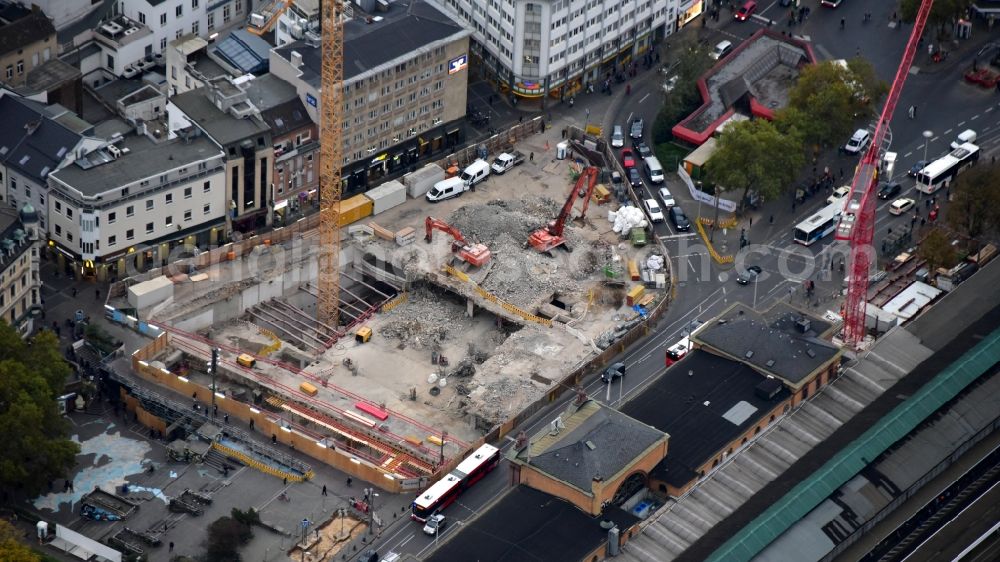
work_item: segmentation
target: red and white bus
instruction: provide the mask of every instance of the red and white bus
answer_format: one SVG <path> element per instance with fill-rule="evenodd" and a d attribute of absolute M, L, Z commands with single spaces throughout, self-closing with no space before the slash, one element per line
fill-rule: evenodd
<path fill-rule="evenodd" d="M 499 449 L 489 444 L 484 444 L 464 460 L 449 474 L 431 486 L 416 498 L 411 505 L 411 519 L 424 523 L 430 516 L 442 510 L 449 505 L 466 489 L 489 473 L 499 463 L 500 455 Z"/>

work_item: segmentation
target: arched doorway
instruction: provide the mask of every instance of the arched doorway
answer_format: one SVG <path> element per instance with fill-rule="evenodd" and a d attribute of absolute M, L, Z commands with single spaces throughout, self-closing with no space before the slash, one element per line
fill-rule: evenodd
<path fill-rule="evenodd" d="M 640 490 L 646 486 L 646 475 L 640 472 L 635 472 L 625 479 L 616 491 L 610 503 L 615 506 L 619 507 Z"/>

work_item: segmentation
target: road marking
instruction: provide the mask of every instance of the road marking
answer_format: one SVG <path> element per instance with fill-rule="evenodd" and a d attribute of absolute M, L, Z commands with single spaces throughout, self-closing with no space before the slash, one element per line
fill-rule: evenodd
<path fill-rule="evenodd" d="M 948 129 L 942 134 L 946 135 L 950 134 L 953 130 L 954 129 Z"/>
<path fill-rule="evenodd" d="M 904 156 L 904 158 L 906 158 L 910 157 L 913 153 L 912 151 L 907 153 Z"/>
<path fill-rule="evenodd" d="M 990 107 L 985 110 L 985 113 L 988 113 L 994 110 L 996 108 L 992 107 Z"/>
<path fill-rule="evenodd" d="M 671 256 L 676 259 L 692 257 L 698 257 L 706 255 L 709 253 L 705 252 L 701 253 L 696 252 L 694 253 L 682 255 L 675 256 Z"/>
<path fill-rule="evenodd" d="M 397 547 L 401 549 L 402 548 L 411 540 L 415 537 L 415 534 L 411 534 L 411 535 L 397 545 Z"/>
<path fill-rule="evenodd" d="M 641 103 L 647 99 L 650 95 L 648 93 L 641 98 L 640 97 L 639 103 Z"/>
<path fill-rule="evenodd" d="M 697 235 L 694 233 L 686 233 L 684 234 L 675 234 L 664 236 L 658 236 L 658 239 L 663 240 L 694 237 Z"/>
<path fill-rule="evenodd" d="M 697 271 L 694 266 L 692 261 L 688 260 L 687 262 L 693 274 L 697 275 Z"/>
<path fill-rule="evenodd" d="M 964 126 L 966 123 L 966 121 L 959 122 L 957 126 L 960 127 Z"/>
<path fill-rule="evenodd" d="M 930 140 L 930 142 L 934 142 L 940 138 L 936 136 L 934 137 Z"/>
<path fill-rule="evenodd" d="M 973 121 L 979 118 L 979 116 L 978 114 L 972 117 L 971 117 L 970 121 Z"/>

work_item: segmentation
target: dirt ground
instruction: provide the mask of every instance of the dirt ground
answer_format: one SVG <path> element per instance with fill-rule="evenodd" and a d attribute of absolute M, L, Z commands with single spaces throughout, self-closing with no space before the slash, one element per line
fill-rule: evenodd
<path fill-rule="evenodd" d="M 331 560 L 356 537 L 366 532 L 368 528 L 367 524 L 351 517 L 342 517 L 338 515 L 331 519 L 317 530 L 310 533 L 310 538 L 306 542 L 305 556 L 303 557 L 302 549 L 299 545 L 288 552 L 288 561 L 293 562 Z"/>

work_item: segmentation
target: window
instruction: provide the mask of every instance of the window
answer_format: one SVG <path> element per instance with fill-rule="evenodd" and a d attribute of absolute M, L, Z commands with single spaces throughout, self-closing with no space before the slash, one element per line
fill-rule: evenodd
<path fill-rule="evenodd" d="M 203 214 L 205 215 L 209 215 L 211 211 L 210 210 L 210 204 L 205 204 L 203 207 Z"/>
<path fill-rule="evenodd" d="M 160 15 L 160 23 L 161 27 L 166 26 L 167 22 L 167 17 L 166 13 L 164 13 Z"/>
<path fill-rule="evenodd" d="M 115 235 L 111 235 L 108 239 L 107 246 L 112 247 L 116 245 L 116 237 Z"/>
<path fill-rule="evenodd" d="M 165 219 L 165 225 L 167 226 L 171 226 L 173 223 L 172 216 L 168 215 Z"/>
<path fill-rule="evenodd" d="M 27 199 L 30 199 L 31 195 L 31 191 L 30 186 L 26 185 L 25 188 L 25 194 Z"/>
<path fill-rule="evenodd" d="M 138 19 L 141 24 L 146 24 L 146 17 L 144 13 L 140 12 L 138 12 Z"/>
<path fill-rule="evenodd" d="M 129 240 L 133 240 L 134 238 L 134 229 L 128 229 L 126 232 L 126 239 Z"/>
<path fill-rule="evenodd" d="M 192 212 L 191 210 L 187 210 L 185 211 L 184 212 L 184 221 L 187 222 L 192 220 Z"/>
<path fill-rule="evenodd" d="M 223 20 L 224 24 L 228 24 L 230 22 L 231 16 L 231 6 L 227 5 L 223 7 Z"/>
<path fill-rule="evenodd" d="M 66 210 L 66 214 L 67 218 L 73 218 L 73 209 L 69 207 L 67 207 Z"/>
<path fill-rule="evenodd" d="M 12 191 L 16 191 L 17 187 L 17 184 L 16 179 L 12 178 L 11 177 L 10 186 L 10 187 Z"/>
<path fill-rule="evenodd" d="M 154 201 L 152 199 L 145 201 L 145 206 L 147 211 L 150 211 L 154 209 Z"/>
<path fill-rule="evenodd" d="M 131 206 L 127 206 L 126 211 L 126 216 L 131 218 L 134 214 L 134 206 L 129 205 Z"/>
<path fill-rule="evenodd" d="M 194 21 L 192 24 L 191 30 L 192 34 L 197 35 L 199 34 L 199 21 Z"/>
<path fill-rule="evenodd" d="M 175 13 L 176 17 L 178 18 L 182 17 L 183 13 L 183 6 L 179 4 L 179 5 L 176 6 Z"/>
<path fill-rule="evenodd" d="M 109 69 L 114 69 L 115 63 L 114 55 L 108 54 L 106 60 L 106 67 Z M 10 71 L 10 67 L 8 67 L 8 72 Z"/>
<path fill-rule="evenodd" d="M 109 212 L 108 215 L 108 224 L 112 224 L 116 222 L 116 212 Z"/>
<path fill-rule="evenodd" d="M 197 9 L 199 6 L 199 0 L 192 0 L 191 5 L 192 3 L 192 9 Z"/>
<path fill-rule="evenodd" d="M 54 206 L 56 213 L 61 213 L 62 209 L 62 205 L 60 201 L 55 201 Z"/>
<path fill-rule="evenodd" d="M 18 60 L 17 63 L 17 73 L 19 74 L 23 74 L 24 70 L 24 61 L 22 60 Z"/>
<path fill-rule="evenodd" d="M 150 222 L 146 224 L 146 233 L 149 234 L 154 232 L 154 222 Z"/>
<path fill-rule="evenodd" d="M 175 39 L 180 39 L 183 35 L 183 29 L 177 29 L 175 33 Z"/>
<path fill-rule="evenodd" d="M 13 66 L 9 64 L 6 68 L 6 78 L 9 79 L 13 78 Z M 110 66 L 113 66 L 113 62 L 112 65 Z"/>
<path fill-rule="evenodd" d="M 214 30 L 215 26 L 214 15 L 214 13 L 210 12 L 207 15 L 207 30 L 210 31 Z"/>
<path fill-rule="evenodd" d="M 167 40 L 165 37 L 161 39 L 160 44 L 160 50 L 161 52 L 165 50 L 167 45 Z"/>
<path fill-rule="evenodd" d="M 66 235 L 69 242 L 72 242 L 74 238 L 72 233 L 68 232 L 67 231 L 67 235 Z"/>
<path fill-rule="evenodd" d="M 242 10 L 242 0 L 236 0 L 235 3 L 235 11 L 239 14 Z"/>
<path fill-rule="evenodd" d="M 169 205 L 170 203 L 171 205 L 173 201 L 173 197 L 172 193 L 167 193 L 165 196 L 165 203 Z"/>
<path fill-rule="evenodd" d="M 57 225 L 59 224 L 55 225 L 55 233 L 57 236 L 61 236 L 62 234 L 62 229 L 61 225 Z"/>
<path fill-rule="evenodd" d="M 187 186 L 184 190 L 184 199 L 188 199 L 192 198 L 192 188 Z"/>
<path fill-rule="evenodd" d="M 203 185 L 203 193 L 210 193 L 211 187 L 210 182 L 206 181 Z"/>

